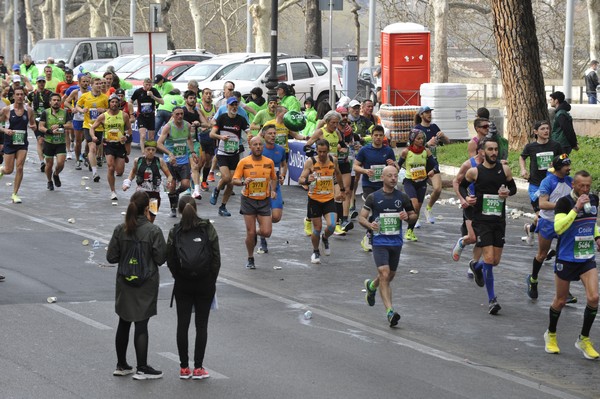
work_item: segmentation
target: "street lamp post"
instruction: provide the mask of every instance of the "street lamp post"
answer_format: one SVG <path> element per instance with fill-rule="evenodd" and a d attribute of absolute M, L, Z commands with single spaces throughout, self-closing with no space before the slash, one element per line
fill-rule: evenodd
<path fill-rule="evenodd" d="M 277 69 L 278 37 L 277 31 L 278 27 L 278 0 L 271 0 L 271 46 L 271 54 L 270 69 L 269 78 L 265 86 L 270 90 L 266 91 L 268 96 L 276 95 L 277 77 Z"/>

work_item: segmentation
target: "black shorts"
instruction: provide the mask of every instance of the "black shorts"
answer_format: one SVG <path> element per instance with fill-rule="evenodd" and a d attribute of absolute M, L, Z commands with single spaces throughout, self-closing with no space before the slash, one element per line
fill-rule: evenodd
<path fill-rule="evenodd" d="M 83 131 L 85 140 L 89 143 L 90 143 L 94 142 L 90 134 L 90 130 L 84 127 Z M 102 144 L 104 133 L 103 131 L 95 131 L 95 137 L 99 140 L 95 143 L 98 145 Z"/>
<path fill-rule="evenodd" d="M 216 147 L 216 141 L 211 139 L 211 142 L 207 141 L 207 142 L 200 141 L 200 145 L 202 149 L 202 151 L 211 156 L 214 155 Z"/>
<path fill-rule="evenodd" d="M 54 156 L 61 155 L 66 155 L 66 144 L 64 143 L 59 144 L 55 144 L 44 141 L 43 146 L 43 153 L 45 158 L 53 158 Z"/>
<path fill-rule="evenodd" d="M 416 198 L 420 204 L 423 202 L 426 194 L 427 188 L 427 181 L 425 180 L 418 182 L 414 182 L 413 180 L 405 178 L 403 181 L 404 190 L 407 196 L 412 199 Z"/>
<path fill-rule="evenodd" d="M 591 259 L 584 262 L 571 262 L 556 260 L 554 267 L 554 271 L 557 276 L 562 280 L 569 281 L 579 281 L 581 275 L 588 271 L 596 268 L 596 264 L 595 260 Z"/>
<path fill-rule="evenodd" d="M 104 152 L 105 156 L 109 156 L 107 155 L 113 156 L 117 158 L 125 158 L 126 154 L 126 152 L 125 145 L 120 143 L 114 143 L 110 142 L 112 143 L 105 143 L 104 148 Z"/>
<path fill-rule="evenodd" d="M 338 163 L 339 168 L 342 175 L 346 174 L 350 174 L 352 169 L 351 166 L 350 162 L 346 162 L 348 161 L 342 163 Z"/>
<path fill-rule="evenodd" d="M 382 266 L 389 266 L 391 271 L 396 271 L 398 266 L 402 247 L 400 246 L 373 246 L 372 249 L 373 256 L 375 263 L 378 268 Z"/>
<path fill-rule="evenodd" d="M 189 180 L 191 175 L 191 170 L 190 165 L 189 163 L 181 165 L 173 165 L 169 162 L 167 162 L 167 165 L 170 172 L 172 176 L 175 181 Z"/>
<path fill-rule="evenodd" d="M 479 247 L 493 246 L 494 247 L 503 248 L 505 241 L 505 235 L 506 223 L 505 221 L 493 222 L 483 222 L 472 220 L 472 225 L 477 238 L 476 246 Z"/>
<path fill-rule="evenodd" d="M 320 202 L 313 199 L 312 200 L 309 196 L 307 206 L 307 218 L 319 218 L 324 216 L 330 213 L 336 213 L 336 206 L 335 201 L 336 200 L 332 199 L 326 202 Z"/>
<path fill-rule="evenodd" d="M 16 154 L 19 151 L 23 151 L 21 150 L 27 151 L 28 149 L 28 144 L 22 145 L 17 145 L 5 144 L 3 149 L 3 153 L 6 155 Z"/>
<path fill-rule="evenodd" d="M 362 196 L 365 200 L 369 195 L 378 190 L 378 188 L 370 186 L 362 186 L 363 193 Z"/>
<path fill-rule="evenodd" d="M 463 210 L 463 222 L 461 226 L 461 234 L 464 236 L 468 235 L 468 230 L 466 224 L 467 221 L 472 221 L 473 219 L 474 213 L 475 211 L 473 207 L 468 207 Z"/>
<path fill-rule="evenodd" d="M 271 216 L 271 208 L 270 197 L 262 200 L 257 200 L 249 198 L 242 194 L 240 202 L 240 214 L 245 215 Z"/>
<path fill-rule="evenodd" d="M 223 167 L 227 167 L 230 170 L 235 170 L 239 162 L 239 152 L 238 154 L 232 155 L 217 155 L 217 164 L 219 168 Z"/>
<path fill-rule="evenodd" d="M 154 131 L 155 129 L 155 115 L 153 114 L 140 114 L 137 118 L 138 129 L 143 128 L 148 129 L 146 130 Z"/>

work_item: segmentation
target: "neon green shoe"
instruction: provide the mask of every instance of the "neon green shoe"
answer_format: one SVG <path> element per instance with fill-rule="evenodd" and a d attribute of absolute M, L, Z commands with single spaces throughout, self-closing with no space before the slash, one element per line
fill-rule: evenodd
<path fill-rule="evenodd" d="M 22 203 L 22 202 L 19 196 L 15 193 L 13 193 L 11 197 L 13 203 L 18 204 Z"/>
<path fill-rule="evenodd" d="M 594 360 L 600 357 L 599 353 L 595 350 L 592 343 L 589 338 L 590 337 L 579 336 L 579 339 L 575 343 L 575 347 L 581 351 L 586 359 Z"/>
<path fill-rule="evenodd" d="M 366 291 L 365 298 L 367 303 L 370 307 L 375 305 L 376 295 L 376 289 L 371 291 L 370 286 L 372 280 L 368 279 L 367 278 L 364 282 L 364 287 L 365 285 Z"/>
<path fill-rule="evenodd" d="M 544 334 L 545 347 L 545 351 L 548 353 L 555 354 L 559 354 L 560 350 L 557 343 L 556 333 L 551 333 L 547 330 Z M 576 345 L 577 347 L 577 342 Z"/>
<path fill-rule="evenodd" d="M 418 241 L 418 239 L 414 233 L 412 229 L 408 229 L 405 234 L 404 239 L 408 241 Z"/>

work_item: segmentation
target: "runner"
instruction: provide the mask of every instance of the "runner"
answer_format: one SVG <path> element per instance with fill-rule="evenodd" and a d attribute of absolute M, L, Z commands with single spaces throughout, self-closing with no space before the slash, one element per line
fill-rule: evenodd
<path fill-rule="evenodd" d="M 596 224 L 599 203 L 598 196 L 590 193 L 592 178 L 588 171 L 577 171 L 574 177 L 572 190 L 570 194 L 559 199 L 556 204 L 554 226 L 556 232 L 559 236 L 555 268 L 555 279 L 556 293 L 549 311 L 549 326 L 544 335 L 546 353 L 560 353 L 556 335 L 557 325 L 562 309 L 565 305 L 571 281 L 581 280 L 586 293 L 587 303 L 584 311 L 583 324 L 579 337 L 575 343 L 575 347 L 580 350 L 586 359 L 598 359 L 599 355 L 589 338 L 589 334 L 597 313 L 598 305 L 598 273 L 596 269 L 595 250 L 600 251 L 600 230 Z"/>
<path fill-rule="evenodd" d="M 416 222 L 417 214 L 414 210 L 411 200 L 403 193 L 396 189 L 398 177 L 398 170 L 395 165 L 389 165 L 384 167 L 381 173 L 383 187 L 369 194 L 359 215 L 359 223 L 368 230 L 374 232 L 373 243 L 373 256 L 377 270 L 377 276 L 374 280 L 368 279 L 364 281 L 366 292 L 365 298 L 369 306 L 374 306 L 377 288 L 380 287 L 380 295 L 383 303 L 386 308 L 386 315 L 391 328 L 396 326 L 401 317 L 394 309 L 392 302 L 391 282 L 394 278 L 398 266 L 403 243 L 402 236 L 402 221 Z M 370 168 L 367 172 L 373 172 Z"/>
<path fill-rule="evenodd" d="M 72 115 L 72 121 L 75 140 L 74 150 L 76 161 L 75 170 L 82 170 L 81 165 L 84 160 L 84 155 L 87 151 L 82 151 L 83 135 L 83 130 L 84 114 L 76 111 L 76 104 L 83 94 L 89 91 L 90 81 L 90 77 L 85 74 L 78 74 L 78 86 L 72 86 L 65 91 L 65 97 L 63 101 L 66 109 L 71 111 Z"/>
<path fill-rule="evenodd" d="M 336 159 L 330 153 L 330 143 L 325 139 L 321 139 L 316 142 L 316 147 L 317 157 L 312 156 L 305 161 L 303 170 L 298 180 L 298 184 L 304 184 L 309 186 L 308 194 L 307 217 L 310 218 L 313 226 L 311 237 L 311 241 L 313 246 L 313 252 L 311 256 L 311 263 L 316 264 L 321 264 L 319 246 L 321 240 L 324 254 L 328 257 L 331 253 L 328 239 L 334 233 L 336 222 L 336 212 L 334 184 L 334 179 L 343 184 L 342 176 Z M 346 190 L 345 186 L 341 185 L 337 200 L 342 200 Z M 325 232 L 321 235 L 323 216 L 325 219 L 326 226 Z"/>
<path fill-rule="evenodd" d="M 40 117 L 38 130 L 44 135 L 44 146 L 43 151 L 46 165 L 45 170 L 47 181 L 47 189 L 53 191 L 55 186 L 61 187 L 61 181 L 59 176 L 64 167 L 67 152 L 66 143 L 66 134 L 65 132 L 66 126 L 71 126 L 71 122 L 67 122 L 68 116 L 66 111 L 60 108 L 61 102 L 61 96 L 57 93 L 53 93 L 50 98 L 50 108 L 45 110 Z M 56 166 L 54 169 L 54 157 L 56 157 Z"/>
<path fill-rule="evenodd" d="M 202 172 L 202 180 L 201 187 L 202 191 L 208 191 L 209 187 L 208 182 L 214 182 L 214 173 L 210 171 L 212 163 L 216 150 L 216 141 L 210 137 L 210 133 L 213 123 L 213 118 L 216 112 L 216 108 L 212 103 L 212 90 L 207 88 L 202 90 L 202 98 L 201 102 L 198 106 L 200 113 L 201 127 L 202 129 L 198 136 L 202 150 L 201 168 Z"/>
<path fill-rule="evenodd" d="M 151 141 L 155 140 L 155 118 L 156 104 L 163 104 L 164 102 L 158 90 L 154 87 L 152 87 L 152 80 L 149 78 L 145 78 L 143 82 L 143 87 L 136 89 L 131 97 L 129 109 L 133 110 L 133 103 L 137 101 L 137 122 L 140 138 L 140 146 L 143 152 L 144 143 L 146 140 Z"/>
<path fill-rule="evenodd" d="M 250 141 L 251 155 L 245 157 L 240 160 L 233 175 L 233 184 L 237 186 L 244 186 L 240 203 L 240 212 L 244 217 L 246 229 L 246 237 L 245 241 L 248 257 L 246 268 L 251 269 L 256 269 L 253 253 L 257 242 L 257 235 L 266 238 L 271 237 L 272 229 L 271 201 L 277 197 L 276 193 L 278 180 L 273 162 L 270 158 L 263 156 L 263 145 L 262 138 L 256 137 Z M 255 227 L 258 221 L 258 231 Z"/>

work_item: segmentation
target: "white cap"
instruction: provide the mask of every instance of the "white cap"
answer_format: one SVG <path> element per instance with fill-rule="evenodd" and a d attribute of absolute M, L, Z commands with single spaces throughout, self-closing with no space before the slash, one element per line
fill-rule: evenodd
<path fill-rule="evenodd" d="M 13 75 L 12 79 L 13 83 L 16 82 L 21 82 L 21 77 L 18 75 Z"/>
<path fill-rule="evenodd" d="M 352 108 L 356 106 L 360 106 L 361 105 L 359 101 L 355 100 L 354 100 L 350 101 L 350 102 L 348 106 L 350 108 Z"/>

